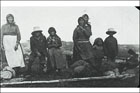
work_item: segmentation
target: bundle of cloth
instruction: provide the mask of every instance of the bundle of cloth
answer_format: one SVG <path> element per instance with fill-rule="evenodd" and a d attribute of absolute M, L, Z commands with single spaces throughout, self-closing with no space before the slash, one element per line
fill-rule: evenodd
<path fill-rule="evenodd" d="M 7 66 L 3 68 L 4 69 L 0 71 L 0 79 L 10 79 L 16 76 L 16 74 L 15 70 L 8 66 Z"/>

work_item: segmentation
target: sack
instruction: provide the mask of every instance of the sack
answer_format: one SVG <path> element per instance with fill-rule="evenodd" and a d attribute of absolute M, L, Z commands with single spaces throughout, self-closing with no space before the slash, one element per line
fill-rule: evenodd
<path fill-rule="evenodd" d="M 5 79 L 11 79 L 13 75 L 12 76 L 12 72 L 8 71 L 1 71 L 0 74 L 0 78 Z"/>
<path fill-rule="evenodd" d="M 86 66 L 78 66 L 74 68 L 74 72 L 77 73 L 79 73 L 83 71 L 85 67 Z"/>
<path fill-rule="evenodd" d="M 10 67 L 7 66 L 5 67 L 4 68 L 0 73 L 0 78 L 5 79 L 11 79 L 11 78 L 16 76 L 16 74 L 15 70 Z"/>
<path fill-rule="evenodd" d="M 101 66 L 102 70 L 101 68 L 102 72 L 108 71 L 111 71 L 117 68 L 117 64 L 114 62 L 103 61 Z"/>

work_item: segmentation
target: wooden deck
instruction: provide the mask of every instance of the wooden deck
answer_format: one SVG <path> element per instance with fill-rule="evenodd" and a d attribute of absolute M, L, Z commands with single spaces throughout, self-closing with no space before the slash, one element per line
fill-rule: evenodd
<path fill-rule="evenodd" d="M 81 87 L 88 87 L 92 86 L 91 87 L 95 86 L 95 88 L 97 84 L 95 84 L 95 83 L 99 82 L 103 82 L 101 84 L 103 85 L 99 85 L 96 87 L 100 86 L 102 87 L 106 85 L 104 84 L 110 81 L 113 83 L 115 83 L 115 81 L 122 81 L 120 82 L 124 81 L 124 75 L 119 75 L 118 77 L 106 76 L 96 77 L 92 77 L 76 78 L 63 79 L 49 80 L 32 80 L 34 81 L 27 80 L 24 78 L 16 78 L 2 82 L 1 85 L 1 87 L 14 87 L 12 86 L 19 87 L 77 87 L 75 86 L 79 87 L 82 85 L 80 84 L 81 82 L 83 86 Z M 127 79 L 130 78 L 136 77 L 133 75 L 130 76 L 128 76 Z M 88 83 L 90 85 L 87 85 Z M 86 85 L 84 85 L 85 83 Z M 108 84 L 107 86 L 109 86 Z M 94 81 L 94 84 L 93 83 Z M 91 83 L 93 84 L 90 84 Z M 77 84 L 79 85 L 76 85 Z M 117 84 L 116 85 L 117 87 Z"/>

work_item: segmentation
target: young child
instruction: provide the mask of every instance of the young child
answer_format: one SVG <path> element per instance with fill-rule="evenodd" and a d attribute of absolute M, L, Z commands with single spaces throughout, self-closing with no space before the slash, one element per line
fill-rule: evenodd
<path fill-rule="evenodd" d="M 101 63 L 102 65 L 102 60 L 104 56 L 103 42 L 102 38 L 96 38 L 93 45 L 94 52 L 96 53 L 95 58 L 97 68 L 100 69 Z"/>
<path fill-rule="evenodd" d="M 109 35 L 105 40 L 104 43 L 104 49 L 105 55 L 107 58 L 107 60 L 106 65 L 108 70 L 107 73 L 108 74 L 116 76 L 117 76 L 121 73 L 119 73 L 119 69 L 117 68 L 117 64 L 115 62 L 116 57 L 118 54 L 118 44 L 117 39 L 112 35 L 116 34 L 116 30 L 115 32 L 114 28 L 109 28 L 107 32 L 105 33 Z"/>
<path fill-rule="evenodd" d="M 105 33 L 109 35 L 106 39 L 105 38 L 104 45 L 105 55 L 107 56 L 107 60 L 113 62 L 115 62 L 115 59 L 118 54 L 118 46 L 117 39 L 112 35 L 116 34 L 116 32 L 113 28 L 109 28 L 107 32 Z"/>

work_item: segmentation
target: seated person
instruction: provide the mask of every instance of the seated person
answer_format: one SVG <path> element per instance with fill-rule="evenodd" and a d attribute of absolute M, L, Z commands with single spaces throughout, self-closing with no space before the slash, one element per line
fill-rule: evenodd
<path fill-rule="evenodd" d="M 46 41 L 46 37 L 42 34 L 42 29 L 41 31 L 39 27 L 34 27 L 34 31 L 32 33 L 32 37 L 31 35 L 30 42 L 31 52 L 29 60 L 28 68 L 28 72 L 29 76 L 31 73 L 31 69 L 33 62 L 35 62 L 37 59 L 39 62 L 40 67 L 39 68 L 42 73 L 44 66 L 46 65 L 47 59 L 47 55 L 48 57 L 46 46 L 47 46 L 46 43 L 47 45 Z"/>
<path fill-rule="evenodd" d="M 48 31 L 49 35 L 49 38 L 48 36 L 46 43 L 47 41 L 47 45 L 49 57 L 49 63 L 50 61 L 49 65 L 50 64 L 51 71 L 56 72 L 59 74 L 63 71 L 62 70 L 66 68 L 66 61 L 63 56 L 63 54 L 61 48 L 62 44 L 61 39 L 56 33 L 57 33 L 54 27 L 50 27 Z"/>
<path fill-rule="evenodd" d="M 95 61 L 97 62 L 95 62 L 98 69 L 99 71 L 100 69 L 100 67 L 102 63 L 102 60 L 104 57 L 103 42 L 102 38 L 96 38 L 93 45 L 93 48 L 96 55 L 95 56 Z"/>
<path fill-rule="evenodd" d="M 131 49 L 129 49 L 128 52 L 130 55 L 130 56 L 126 61 L 126 69 L 136 68 L 139 64 L 138 58 L 138 54 L 137 54 Z"/>
<path fill-rule="evenodd" d="M 122 70 L 122 74 L 135 74 L 136 70 L 139 69 L 139 65 L 138 54 L 137 54 L 131 49 L 129 49 L 128 52 L 130 55 L 129 59 L 128 57 L 125 63 L 121 64 Z"/>

